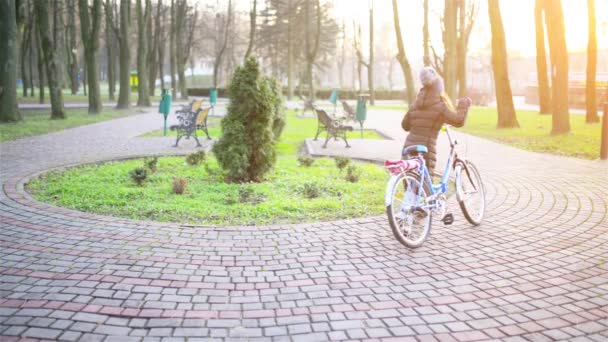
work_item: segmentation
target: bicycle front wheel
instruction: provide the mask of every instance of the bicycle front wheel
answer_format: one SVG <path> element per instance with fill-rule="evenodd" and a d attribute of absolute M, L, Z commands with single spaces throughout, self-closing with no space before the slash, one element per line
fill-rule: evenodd
<path fill-rule="evenodd" d="M 460 164 L 456 167 L 455 178 L 456 191 L 457 199 L 463 214 L 469 223 L 476 226 L 480 224 L 484 218 L 485 208 L 485 189 L 479 172 L 473 163 L 467 160 L 464 164 Z"/>
<path fill-rule="evenodd" d="M 416 248 L 421 246 L 429 235 L 432 219 L 431 211 L 426 202 L 427 192 L 421 183 L 419 174 L 414 173 L 408 173 L 394 176 L 387 190 L 387 205 L 386 209 L 388 220 L 395 238 L 404 245 L 410 248 Z"/>

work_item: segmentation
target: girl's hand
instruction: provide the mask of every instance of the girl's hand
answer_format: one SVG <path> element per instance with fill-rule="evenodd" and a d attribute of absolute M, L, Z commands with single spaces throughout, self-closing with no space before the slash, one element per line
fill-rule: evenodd
<path fill-rule="evenodd" d="M 472 100 L 468 97 L 463 97 L 459 99 L 458 100 L 457 106 L 460 108 L 466 108 L 468 109 L 472 104 Z"/>

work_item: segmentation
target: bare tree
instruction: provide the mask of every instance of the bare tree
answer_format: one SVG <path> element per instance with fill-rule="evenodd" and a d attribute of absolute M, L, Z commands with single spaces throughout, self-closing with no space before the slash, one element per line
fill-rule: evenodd
<path fill-rule="evenodd" d="M 130 0 L 121 0 L 120 5 L 120 28 L 117 27 L 116 24 L 110 21 L 112 28 L 119 43 L 119 62 L 120 66 L 119 81 L 120 88 L 119 91 L 119 96 L 117 104 L 117 109 L 125 109 L 130 107 L 130 46 L 130 8 L 131 10 Z M 106 8 L 106 15 L 107 13 L 107 6 Z"/>
<path fill-rule="evenodd" d="M 176 18 L 175 22 L 176 26 L 175 36 L 176 40 L 176 55 L 175 59 L 178 76 L 178 87 L 182 98 L 187 99 L 187 92 L 185 78 L 185 67 L 188 61 L 191 49 L 194 43 L 193 39 L 198 17 L 198 11 L 195 6 L 194 8 L 189 7 L 187 1 L 183 0 L 177 1 L 176 14 Z"/>
<path fill-rule="evenodd" d="M 159 72 L 161 89 L 166 89 L 165 84 L 164 77 L 165 73 L 164 75 L 165 50 L 167 34 L 171 35 L 171 26 L 167 24 L 165 16 L 166 10 L 162 10 L 161 13 L 156 13 L 160 17 L 160 27 L 161 25 L 159 36 L 158 44 L 157 48 L 158 60 L 158 68 Z M 159 6 L 160 9 L 163 6 Z M 167 30 L 167 26 L 169 27 Z"/>
<path fill-rule="evenodd" d="M 468 45 L 471 32 L 474 26 L 474 25 L 478 10 L 478 5 L 476 0 L 464 0 L 459 0 L 458 5 L 459 16 L 457 46 L 457 72 L 458 92 L 458 96 L 462 97 L 466 96 L 467 90 L 467 80 L 466 65 Z"/>
<path fill-rule="evenodd" d="M 397 0 L 392 0 L 393 14 L 393 18 L 395 29 L 398 51 L 397 59 L 401 67 L 404 77 L 406 85 L 406 90 L 407 100 L 409 104 L 413 103 L 415 98 L 416 94 L 412 72 L 411 67 L 408 60 L 406 55 L 401 32 L 399 14 L 398 9 Z"/>
<path fill-rule="evenodd" d="M 370 104 L 373 105 L 375 104 L 375 96 L 373 72 L 374 70 L 374 13 L 373 0 L 371 1 L 369 12 L 369 62 L 367 67 L 368 71 L 368 85 L 370 94 Z"/>
<path fill-rule="evenodd" d="M 113 27 L 115 26 L 114 21 L 114 14 L 116 10 L 116 4 L 114 0 L 107 0 L 104 4 L 106 27 L 105 37 L 106 41 L 107 63 L 107 74 L 109 89 L 109 100 L 115 100 L 115 86 L 116 80 L 115 67 L 116 51 L 115 53 L 116 39 Z"/>
<path fill-rule="evenodd" d="M 509 80 L 506 46 L 506 42 L 499 4 L 498 0 L 488 0 L 488 9 L 490 20 L 492 35 L 492 65 L 493 69 L 496 93 L 498 117 L 497 128 L 506 128 L 519 127 L 514 107 L 512 93 Z"/>
<path fill-rule="evenodd" d="M 250 55 L 254 46 L 256 29 L 257 4 L 257 0 L 253 0 L 253 4 L 252 9 L 249 14 L 250 16 L 250 30 L 248 47 L 244 56 L 244 60 L 246 60 Z"/>
<path fill-rule="evenodd" d="M 536 44 L 536 56 L 537 74 L 538 86 L 539 110 L 540 114 L 549 114 L 551 105 L 551 95 L 549 85 L 547 65 L 547 59 L 545 47 L 545 27 L 543 22 L 544 8 L 546 0 L 536 0 L 535 7 L 535 22 Z"/>
<path fill-rule="evenodd" d="M 145 7 L 142 6 L 142 0 L 137 0 L 136 5 L 138 32 L 137 70 L 138 76 L 138 98 L 137 105 L 146 107 L 150 105 L 148 75 L 148 36 L 146 33 L 146 29 L 150 20 L 151 12 L 151 4 L 150 0 L 145 0 Z"/>
<path fill-rule="evenodd" d="M 565 32 L 564 18 L 561 0 L 553 0 L 546 3 L 547 32 L 549 43 L 551 61 L 552 79 L 552 129 L 551 134 L 556 135 L 565 134 L 570 132 L 569 112 L 568 101 L 569 96 L 568 87 L 568 56 Z"/>
<path fill-rule="evenodd" d="M 457 0 L 445 0 L 444 13 L 443 17 L 444 25 L 443 32 L 444 50 L 445 48 L 443 63 L 443 73 L 445 85 L 445 90 L 449 97 L 453 99 L 456 97 L 457 73 L 457 61 L 458 55 L 457 51 L 458 39 L 458 29 L 457 12 L 458 14 Z"/>
<path fill-rule="evenodd" d="M 65 40 L 67 72 L 69 77 L 71 93 L 73 94 L 77 94 L 79 90 L 79 82 L 78 75 L 79 71 L 78 62 L 78 51 L 77 26 L 77 18 L 76 14 L 78 13 L 76 0 L 66 0 L 67 14 L 67 24 L 65 27 L 66 42 Z"/>
<path fill-rule="evenodd" d="M 315 97 L 313 69 L 319 46 L 321 31 L 321 9 L 320 0 L 315 0 L 316 14 L 316 26 L 314 42 L 311 42 L 311 32 L 312 30 L 310 26 L 311 22 L 310 1 L 306 1 L 304 7 L 305 7 L 306 29 L 305 49 L 306 53 L 306 78 L 308 82 L 309 92 L 309 99 L 314 101 Z"/>
<path fill-rule="evenodd" d="M 341 30 L 341 37 L 340 35 L 341 45 L 339 58 L 337 58 L 337 67 L 338 71 L 339 83 L 340 88 L 342 88 L 344 83 L 344 74 L 343 76 L 345 62 L 346 52 L 346 35 L 345 22 L 343 19 Z"/>
<path fill-rule="evenodd" d="M 89 10 L 89 5 L 87 0 L 79 0 L 79 7 L 81 27 L 81 36 L 85 52 L 85 56 L 87 71 L 87 79 L 89 90 L 88 96 L 89 106 L 88 110 L 89 114 L 96 114 L 100 112 L 102 108 L 99 85 L 98 74 L 97 60 L 96 56 L 99 45 L 99 35 L 102 17 L 102 0 L 93 0 L 93 7 Z"/>
<path fill-rule="evenodd" d="M 423 26 L 423 51 L 424 55 L 423 58 L 423 62 L 426 67 L 431 65 L 430 51 L 429 49 L 430 39 L 428 23 L 428 15 L 429 13 L 428 0 L 424 0 L 423 3 L 424 16 L 423 21 L 424 19 Z"/>
<path fill-rule="evenodd" d="M 51 119 L 63 119 L 66 117 L 64 108 L 62 91 L 60 83 L 59 66 L 59 61 L 57 58 L 56 46 L 51 36 L 53 32 L 49 20 L 49 2 L 45 0 L 35 0 L 35 7 L 37 16 L 38 26 L 44 57 L 51 101 Z"/>
<path fill-rule="evenodd" d="M 29 67 L 29 74 L 28 71 L 28 57 L 33 53 L 31 50 L 31 43 L 33 35 L 33 20 L 34 16 L 30 7 L 30 1 L 22 1 L 21 3 L 23 15 L 23 33 L 20 42 L 19 55 L 20 53 L 20 63 L 22 83 L 22 91 L 23 97 L 28 97 L 28 89 L 33 86 L 31 84 L 33 80 L 31 69 L 31 60 Z M 35 95 L 32 92 L 31 96 Z"/>
<path fill-rule="evenodd" d="M 358 88 L 359 92 L 363 92 L 363 88 L 362 71 L 363 67 L 368 67 L 368 63 L 365 60 L 362 53 L 361 41 L 362 39 L 361 26 L 354 21 L 353 22 L 353 48 L 354 48 L 357 60 L 357 70 Z"/>
<path fill-rule="evenodd" d="M 42 45 L 42 41 L 40 31 L 38 28 L 38 23 L 36 23 L 35 35 L 35 47 L 37 59 L 37 69 L 39 92 L 39 103 L 42 104 L 44 103 L 45 95 L 45 63 L 43 50 Z M 38 15 L 35 11 L 36 21 L 38 21 Z"/>
<path fill-rule="evenodd" d="M 213 85 L 216 89 L 218 85 L 218 72 L 225 52 L 227 47 L 228 43 L 230 28 L 231 18 L 233 13 L 232 4 L 232 0 L 228 1 L 227 19 L 225 20 L 223 32 L 218 32 L 218 36 L 215 38 L 218 39 L 221 34 L 222 42 L 220 46 L 216 46 L 216 53 L 214 61 L 213 72 Z M 220 21 L 220 15 L 219 12 L 216 16 L 216 21 Z"/>
<path fill-rule="evenodd" d="M 588 12 L 588 40 L 587 55 L 586 86 L 586 122 L 589 123 L 599 122 L 599 118 L 597 113 L 596 90 L 597 51 L 596 19 L 595 0 L 587 0 Z"/>
<path fill-rule="evenodd" d="M 159 47 L 162 43 L 161 33 L 162 33 L 161 21 L 163 12 L 162 0 L 158 0 L 156 7 L 155 21 L 150 19 L 148 22 L 148 37 L 150 44 L 148 51 L 148 56 L 149 80 L 149 94 L 154 97 L 155 94 L 156 77 L 159 67 L 159 55 L 158 53 Z M 161 73 L 161 80 L 163 75 Z"/>

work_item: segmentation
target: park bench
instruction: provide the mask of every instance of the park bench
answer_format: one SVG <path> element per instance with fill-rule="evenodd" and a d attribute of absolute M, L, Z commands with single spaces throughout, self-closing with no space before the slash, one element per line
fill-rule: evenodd
<path fill-rule="evenodd" d="M 181 138 L 185 137 L 188 139 L 193 136 L 197 143 L 197 147 L 202 146 L 198 139 L 197 130 L 201 129 L 206 135 L 208 139 L 211 139 L 208 133 L 207 126 L 207 120 L 210 108 L 202 108 L 203 100 L 194 101 L 189 108 L 186 107 L 181 110 L 176 111 L 176 113 L 179 123 L 178 125 L 171 125 L 170 130 L 174 130 L 178 133 L 174 147 L 177 147 Z"/>
<path fill-rule="evenodd" d="M 314 112 L 315 108 L 314 107 L 314 101 L 311 99 L 305 99 L 300 96 L 303 102 L 303 108 L 301 114 L 302 115 L 303 115 L 309 110 Z"/>
<path fill-rule="evenodd" d="M 346 115 L 346 119 L 348 120 L 355 121 L 356 119 L 356 113 L 354 109 L 345 101 L 343 99 L 342 103 L 343 109 Z"/>
<path fill-rule="evenodd" d="M 346 133 L 353 130 L 353 126 L 343 125 L 342 121 L 331 117 L 323 110 L 314 108 L 317 115 L 318 123 L 318 127 L 316 135 L 314 139 L 316 141 L 320 133 L 324 131 L 326 132 L 326 139 L 324 145 L 321 147 L 326 148 L 328 141 L 332 138 L 336 139 L 341 138 L 345 141 L 347 149 L 350 146 L 347 140 Z"/>

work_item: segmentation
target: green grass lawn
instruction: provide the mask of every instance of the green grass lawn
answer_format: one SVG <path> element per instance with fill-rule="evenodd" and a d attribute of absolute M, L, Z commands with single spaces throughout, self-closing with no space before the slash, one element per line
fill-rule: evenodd
<path fill-rule="evenodd" d="M 586 124 L 584 115 L 570 115 L 571 133 L 566 135 L 554 136 L 550 135 L 552 121 L 550 115 L 540 115 L 536 112 L 526 111 L 518 111 L 516 115 L 521 128 L 505 129 L 496 129 L 497 114 L 495 109 L 479 108 L 473 108 L 469 113 L 465 127 L 461 128 L 461 131 L 517 147 L 523 149 L 533 151 L 587 159 L 597 159 L 599 155 L 601 124 Z"/>
<path fill-rule="evenodd" d="M 141 186 L 136 185 L 130 180 L 129 171 L 144 164 L 141 159 L 84 166 L 63 171 L 50 173 L 27 184 L 27 189 L 39 200 L 61 206 L 83 211 L 126 218 L 208 225 L 256 225 L 286 223 L 297 223 L 377 215 L 383 212 L 383 194 L 387 178 L 386 172 L 374 164 L 354 163 L 361 174 L 359 182 L 351 183 L 344 180 L 345 171 L 338 170 L 333 160 L 325 158 L 317 159 L 311 167 L 301 167 L 297 161 L 297 155 L 305 138 L 313 137 L 316 130 L 316 120 L 297 118 L 292 110 L 287 115 L 287 124 L 280 141 L 277 145 L 278 159 L 275 167 L 263 183 L 232 184 L 224 182 L 216 160 L 209 154 L 205 166 L 187 166 L 184 157 L 163 157 L 159 159 L 157 171 Z M 172 183 L 175 176 L 187 179 L 187 187 L 183 196 L 172 193 Z M 305 187 L 319 189 L 320 197 L 310 199 L 305 194 Z M 250 193 L 245 198 L 242 193 Z"/>
<path fill-rule="evenodd" d="M 66 109 L 66 114 L 67 118 L 62 120 L 50 120 L 50 110 L 21 111 L 23 119 L 21 121 L 13 123 L 0 123 L 0 142 L 13 140 L 24 137 L 58 131 L 65 129 L 94 123 L 126 116 L 135 113 L 134 109 L 125 110 L 105 109 L 99 114 L 94 115 L 88 114 L 87 109 Z"/>

